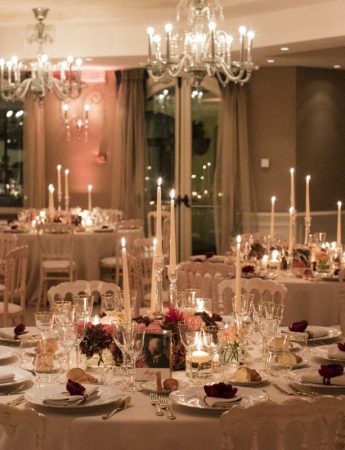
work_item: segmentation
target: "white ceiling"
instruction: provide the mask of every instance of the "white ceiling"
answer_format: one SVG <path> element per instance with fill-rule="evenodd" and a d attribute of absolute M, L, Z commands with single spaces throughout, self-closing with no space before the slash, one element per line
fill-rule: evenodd
<path fill-rule="evenodd" d="M 33 49 L 29 49 L 24 46 L 26 26 L 34 22 L 32 7 L 42 6 L 50 8 L 47 22 L 56 25 L 55 43 L 48 55 L 60 58 L 69 54 L 92 59 L 87 63 L 94 66 L 117 67 L 136 65 L 145 61 L 146 53 L 146 29 L 149 24 L 161 29 L 165 22 L 174 20 L 178 0 L 44 0 L 38 3 L 31 0 L 0 0 L 0 56 L 8 57 L 15 53 L 22 58 L 33 56 Z M 266 65 L 266 58 L 273 57 L 276 65 L 298 65 L 318 67 L 331 67 L 335 64 L 341 64 L 345 69 L 345 0 L 223 0 L 225 23 L 223 28 L 234 33 L 240 24 L 246 24 L 256 32 L 254 60 L 261 65 Z M 290 51 L 284 54 L 279 50 L 282 45 L 289 45 Z"/>

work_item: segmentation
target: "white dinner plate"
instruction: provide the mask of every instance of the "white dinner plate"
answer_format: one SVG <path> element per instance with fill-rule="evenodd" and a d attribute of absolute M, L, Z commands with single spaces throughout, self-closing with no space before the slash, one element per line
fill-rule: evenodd
<path fill-rule="evenodd" d="M 192 387 L 184 389 L 173 391 L 169 396 L 173 403 L 179 406 L 208 411 L 222 411 L 226 410 L 230 408 L 234 405 L 238 404 L 235 396 L 233 404 L 225 406 L 221 406 L 211 407 L 206 404 L 203 399 L 205 395 L 203 388 L 198 388 Z M 267 400 L 267 395 L 264 393 L 254 388 L 246 387 L 241 387 L 236 394 L 237 397 L 240 397 L 242 402 L 248 400 L 252 402 L 258 401 L 262 401 Z"/>
<path fill-rule="evenodd" d="M 0 376 L 1 376 L 7 373 L 13 373 L 15 378 L 11 381 L 4 383 L 0 383 L 0 388 L 5 387 L 13 386 L 14 385 L 23 383 L 28 380 L 32 378 L 33 374 L 25 370 L 10 366 L 12 367 L 6 366 L 8 367 L 0 367 Z"/>
<path fill-rule="evenodd" d="M 161 391 L 156 391 L 157 385 L 155 380 L 148 380 L 150 381 L 142 382 L 141 385 L 141 389 L 145 392 L 149 392 L 153 391 L 156 392 L 161 395 L 167 395 L 174 391 L 163 390 Z M 176 388 L 180 390 L 183 389 L 190 387 L 190 383 L 188 381 L 184 380 L 177 380 L 178 382 L 178 388 Z"/>
<path fill-rule="evenodd" d="M 0 361 L 4 361 L 13 357 L 15 354 L 12 350 L 7 347 L 3 346 L 0 346 Z"/>
<path fill-rule="evenodd" d="M 49 396 L 54 396 L 66 392 L 66 384 L 48 384 L 40 388 L 34 387 L 25 393 L 25 399 L 32 404 L 38 406 L 48 408 L 59 409 L 60 411 L 67 410 L 78 410 L 99 407 L 114 403 L 124 396 L 122 393 L 113 386 L 98 386 L 98 395 L 85 402 L 78 405 L 65 406 L 59 405 L 45 405 L 42 400 L 49 398 Z"/>
<path fill-rule="evenodd" d="M 20 340 L 26 337 L 31 337 L 40 336 L 40 334 L 39 330 L 35 327 L 27 327 L 25 328 L 25 332 L 17 337 L 15 336 L 14 331 L 14 327 L 7 327 L 5 328 L 0 328 L 0 342 L 7 342 L 20 344 Z"/>
<path fill-rule="evenodd" d="M 337 358 L 332 358 L 328 356 L 328 352 L 331 347 L 332 346 L 324 346 L 320 347 L 316 347 L 311 350 L 312 357 L 313 356 L 320 359 L 331 362 L 336 362 L 345 363 L 345 351 L 344 353 L 344 357 L 343 359 Z"/>
<path fill-rule="evenodd" d="M 325 335 L 319 337 L 311 338 L 307 338 L 308 342 L 319 342 L 323 341 L 332 340 L 338 337 L 342 334 L 340 330 L 336 328 L 317 326 L 318 329 L 324 329 L 325 331 Z M 290 331 L 288 327 L 282 327 L 281 330 L 285 333 L 294 333 Z M 312 332 L 313 326 L 311 326 L 307 328 L 310 328 Z"/>

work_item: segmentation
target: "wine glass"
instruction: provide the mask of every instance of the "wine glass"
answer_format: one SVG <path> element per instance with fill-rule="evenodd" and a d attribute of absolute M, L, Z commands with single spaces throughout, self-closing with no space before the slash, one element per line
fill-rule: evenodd
<path fill-rule="evenodd" d="M 77 318 L 83 318 L 87 322 L 92 314 L 93 306 L 93 300 L 94 300 L 93 296 L 88 295 L 84 294 L 82 294 L 74 296 L 73 301 L 74 299 L 75 314 Z"/>
<path fill-rule="evenodd" d="M 55 318 L 58 325 L 66 323 L 72 323 L 74 319 L 75 312 L 75 308 L 72 302 L 67 300 L 60 299 L 58 300 L 54 300 L 53 302 L 52 309 L 54 313 Z"/>
<path fill-rule="evenodd" d="M 36 326 L 39 331 L 41 332 L 42 340 L 46 341 L 49 331 L 51 331 L 53 327 L 54 321 L 54 313 L 51 311 L 39 311 L 41 312 L 36 312 L 34 313 Z"/>
<path fill-rule="evenodd" d="M 70 324 L 63 324 L 59 326 L 60 341 L 64 349 L 65 355 L 66 364 L 67 372 L 70 368 L 70 357 L 71 349 L 75 346 L 77 339 L 77 329 L 74 323 Z"/>

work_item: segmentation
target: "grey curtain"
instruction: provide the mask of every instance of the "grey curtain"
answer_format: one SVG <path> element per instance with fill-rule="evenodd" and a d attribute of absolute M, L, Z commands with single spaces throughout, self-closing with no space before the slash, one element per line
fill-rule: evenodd
<path fill-rule="evenodd" d="M 113 159 L 113 171 L 112 204 L 116 207 L 124 211 L 126 217 L 131 218 L 144 219 L 144 169 L 146 142 L 145 121 L 145 98 L 146 72 L 142 69 L 116 72 L 118 89 L 117 94 L 117 101 L 115 117 L 116 138 L 115 149 L 115 156 Z"/>
<path fill-rule="evenodd" d="M 218 140 L 214 185 L 214 212 L 217 252 L 223 255 L 229 248 L 230 238 L 238 234 L 255 231 L 257 227 L 255 199 L 250 170 L 250 156 L 248 144 L 247 119 L 247 87 L 230 84 L 221 90 L 221 103 L 219 117 Z"/>
<path fill-rule="evenodd" d="M 25 119 L 24 122 L 24 190 L 25 194 L 24 203 L 24 207 L 29 207 L 42 208 L 46 206 L 46 194 L 47 190 L 46 179 L 45 154 L 45 132 L 44 109 L 44 105 L 39 103 L 38 100 L 34 101 L 31 94 L 27 94 L 24 100 Z"/>

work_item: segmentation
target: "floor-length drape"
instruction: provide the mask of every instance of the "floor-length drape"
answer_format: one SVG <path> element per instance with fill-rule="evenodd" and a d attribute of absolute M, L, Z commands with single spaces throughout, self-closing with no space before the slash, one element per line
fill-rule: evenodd
<path fill-rule="evenodd" d="M 250 157 L 248 144 L 247 121 L 247 87 L 231 84 L 221 89 L 221 104 L 219 116 L 218 141 L 214 183 L 214 211 L 217 253 L 223 253 L 229 249 L 230 238 L 238 234 L 256 230 L 255 199 L 250 171 Z"/>
<path fill-rule="evenodd" d="M 45 153 L 45 133 L 44 110 L 44 104 L 40 104 L 37 99 L 34 101 L 31 94 L 27 94 L 24 100 L 25 119 L 24 126 L 24 206 L 29 207 L 41 208 L 46 206 L 45 202 L 47 189 L 46 180 Z"/>
<path fill-rule="evenodd" d="M 144 167 L 146 143 L 145 122 L 145 86 L 146 72 L 141 69 L 123 71 L 117 73 L 117 80 L 118 84 L 117 101 L 115 121 L 116 134 L 115 143 L 115 152 L 113 160 L 113 171 L 112 204 L 118 208 L 124 210 L 126 218 L 134 218 L 143 219 L 144 215 Z"/>

